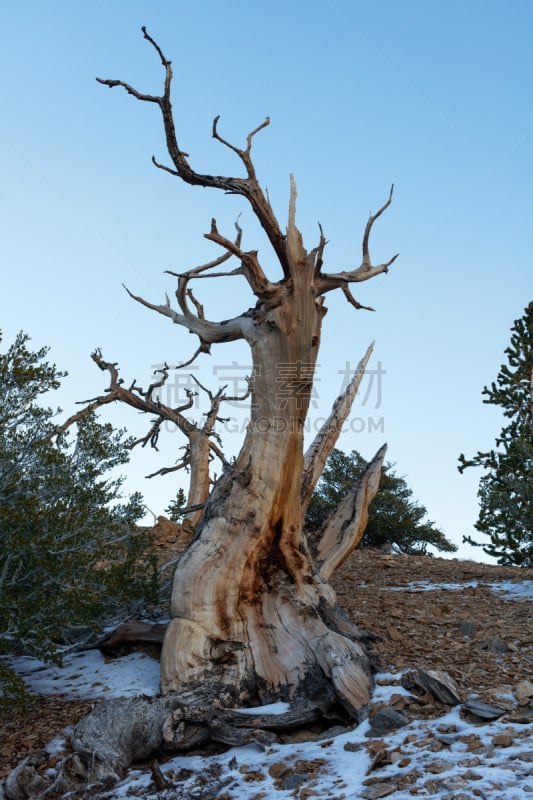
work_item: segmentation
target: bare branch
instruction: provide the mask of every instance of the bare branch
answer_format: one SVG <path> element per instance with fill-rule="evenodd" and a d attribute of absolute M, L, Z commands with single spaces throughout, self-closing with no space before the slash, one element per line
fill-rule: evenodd
<path fill-rule="evenodd" d="M 216 272 L 207 274 L 195 275 L 190 276 L 186 273 L 176 273 L 168 271 L 167 272 L 172 275 L 179 278 L 185 277 L 188 280 L 196 280 L 235 276 L 244 275 L 242 267 L 239 267 L 232 270 L 225 272 Z"/>
<path fill-rule="evenodd" d="M 322 225 L 318 223 L 320 234 L 319 243 L 316 248 L 312 250 L 310 255 L 313 257 L 315 264 L 315 278 L 317 278 L 320 274 L 323 263 L 323 255 L 325 247 L 327 243 L 323 230 Z"/>
<path fill-rule="evenodd" d="M 176 177 L 180 177 L 180 173 L 178 171 L 158 162 L 154 155 L 151 157 L 152 162 L 157 168 L 162 170 Z"/>
<path fill-rule="evenodd" d="M 350 413 L 369 360 L 373 351 L 374 343 L 372 342 L 357 367 L 351 380 L 346 388 L 337 398 L 334 403 L 330 414 L 317 434 L 305 454 L 301 493 L 302 507 L 302 517 L 304 517 L 319 479 L 322 474 L 325 464 L 339 437 L 344 423 Z"/>
<path fill-rule="evenodd" d="M 177 513 L 179 516 L 183 516 L 192 512 L 196 511 L 201 510 L 205 507 L 205 503 L 199 503 L 194 505 L 188 506 L 182 509 L 179 509 Z"/>
<path fill-rule="evenodd" d="M 179 470 L 187 466 L 191 462 L 183 461 L 178 464 L 172 467 L 165 467 L 158 470 L 145 476 L 148 479 L 158 476 L 162 476 Z"/>
<path fill-rule="evenodd" d="M 361 479 L 352 490 L 348 492 L 339 505 L 316 536 L 316 545 L 311 539 L 311 545 L 314 550 L 321 577 L 328 582 L 333 573 L 348 557 L 361 541 L 368 519 L 368 508 L 378 489 L 381 473 L 381 469 L 387 448 L 385 444 L 377 453 L 369 464 Z"/>
<path fill-rule="evenodd" d="M 160 373 L 162 377 L 160 380 L 150 384 L 148 389 L 144 392 L 140 387 L 135 387 L 132 383 L 132 389 L 142 396 L 149 400 L 153 400 L 153 394 L 154 390 L 158 388 L 162 388 L 166 382 L 168 378 L 169 371 L 169 367 L 165 364 L 163 368 L 156 370 L 154 374 Z"/>
<path fill-rule="evenodd" d="M 293 268 L 298 265 L 304 265 L 307 261 L 307 254 L 304 247 L 302 236 L 296 225 L 296 205 L 297 189 L 295 179 L 291 173 L 290 180 L 290 195 L 289 210 L 287 232 L 287 248 L 289 255 L 289 263 Z"/>
<path fill-rule="evenodd" d="M 190 300 L 196 308 L 198 318 L 205 321 L 204 309 L 203 305 L 197 300 L 193 293 L 192 289 L 187 289 L 187 295 Z"/>
<path fill-rule="evenodd" d="M 117 398 L 112 394 L 108 394 L 94 399 L 90 403 L 77 413 L 72 415 L 61 425 L 55 428 L 49 438 L 53 438 L 62 434 L 69 428 L 86 417 L 98 408 L 106 404 L 114 402 Z"/>
<path fill-rule="evenodd" d="M 214 119 L 212 125 L 212 137 L 220 142 L 230 149 L 235 153 L 242 159 L 244 154 L 242 150 L 225 139 L 219 135 L 217 128 L 220 115 L 217 115 Z"/>
<path fill-rule="evenodd" d="M 200 344 L 200 345 L 195 352 L 191 358 L 185 362 L 170 368 L 171 369 L 182 369 L 188 366 L 194 362 L 200 353 L 209 353 L 210 349 L 208 345 Z"/>
<path fill-rule="evenodd" d="M 247 376 L 247 390 L 243 396 L 228 396 L 223 393 L 227 386 L 221 387 L 215 395 L 194 376 L 191 373 L 191 377 L 201 390 L 202 389 L 208 396 L 211 403 L 210 410 L 206 414 L 206 420 L 201 429 L 203 433 L 209 436 L 213 436 L 220 442 L 220 438 L 213 429 L 214 425 L 217 421 L 224 421 L 218 416 L 221 402 L 240 402 L 246 400 L 249 396 L 251 392 L 251 379 Z M 225 464 L 226 460 L 221 452 L 215 452 Z"/>
<path fill-rule="evenodd" d="M 247 390 L 243 395 L 239 396 L 232 396 L 222 395 L 222 401 L 229 402 L 241 402 L 245 400 L 250 396 L 252 387 L 252 381 L 250 377 L 246 375 L 245 379 L 247 383 Z M 223 387 L 224 389 L 227 387 Z"/>
<path fill-rule="evenodd" d="M 111 88 L 120 86 L 137 99 L 147 101 L 158 105 L 162 114 L 168 152 L 175 169 L 164 166 L 153 158 L 153 162 L 157 167 L 178 177 L 188 184 L 220 189 L 228 193 L 241 195 L 248 200 L 276 253 L 285 277 L 289 275 L 285 240 L 273 211 L 257 180 L 250 154 L 252 140 L 255 134 L 270 123 L 268 118 L 247 136 L 247 150 L 241 150 L 220 137 L 217 131 L 217 118 L 213 124 L 213 136 L 234 151 L 241 159 L 246 166 L 247 178 L 216 176 L 199 173 L 192 169 L 188 161 L 188 156 L 180 147 L 177 139 L 170 95 L 173 74 L 171 63 L 164 55 L 160 47 L 143 27 L 143 35 L 152 45 L 158 53 L 165 72 L 164 91 L 162 97 L 142 93 L 123 81 L 97 78 L 98 82 Z"/>
<path fill-rule="evenodd" d="M 163 417 L 159 417 L 154 421 L 152 426 L 146 435 L 134 441 L 130 446 L 131 450 L 140 444 L 144 447 L 149 443 L 154 450 L 158 451 L 157 443 L 159 438 L 161 425 L 165 421 Z"/>
<path fill-rule="evenodd" d="M 388 261 L 376 266 L 372 266 L 369 250 L 369 238 L 374 223 L 391 204 L 394 186 L 392 185 L 388 199 L 384 205 L 375 214 L 370 216 L 365 228 L 362 246 L 363 257 L 361 265 L 356 269 L 333 274 L 329 273 L 321 273 L 315 282 L 317 291 L 322 294 L 337 288 L 342 288 L 349 302 L 357 308 L 368 308 L 358 304 L 346 289 L 349 283 L 366 281 L 382 273 L 387 273 L 389 268 L 399 255 L 395 255 Z"/>
<path fill-rule="evenodd" d="M 182 273 L 176 273 L 169 270 L 165 270 L 166 273 L 178 278 L 185 277 L 191 279 L 198 276 L 205 271 L 210 270 L 224 263 L 231 258 L 234 253 L 229 250 L 227 252 L 215 259 L 203 265 L 186 271 Z M 237 233 L 234 245 L 239 249 L 242 239 L 242 229 L 239 224 L 239 218 L 236 219 L 235 226 Z M 212 228 L 214 223 L 216 228 L 216 222 L 212 219 Z M 220 275 L 220 273 L 215 273 L 214 276 Z"/>
<path fill-rule="evenodd" d="M 91 357 L 101 370 L 110 372 L 110 386 L 105 394 L 96 398 L 85 408 L 71 417 L 62 425 L 57 428 L 54 435 L 58 435 L 92 411 L 102 405 L 116 401 L 121 401 L 143 413 L 149 413 L 154 415 L 149 431 L 131 444 L 132 448 L 139 445 L 149 445 L 157 450 L 162 423 L 169 420 L 186 436 L 188 443 L 185 454 L 176 465 L 159 469 L 146 477 L 150 478 L 156 475 L 164 475 L 181 469 L 185 467 L 190 468 L 191 480 L 187 505 L 198 507 L 187 512 L 187 518 L 193 525 L 197 524 L 202 514 L 203 505 L 207 499 L 212 482 L 209 473 L 209 465 L 214 457 L 219 458 L 223 465 L 227 463 L 221 448 L 213 439 L 220 443 L 220 438 L 213 429 L 218 417 L 220 405 L 225 399 L 224 387 L 215 394 L 206 389 L 197 380 L 198 385 L 206 392 L 210 400 L 210 408 L 206 415 L 206 419 L 201 427 L 184 416 L 183 412 L 192 407 L 195 393 L 186 389 L 187 402 L 174 408 L 166 405 L 154 398 L 154 392 L 163 386 L 168 378 L 171 367 L 166 364 L 156 372 L 160 375 L 160 379 L 153 381 L 145 391 L 133 381 L 129 389 L 125 388 L 119 376 L 116 363 L 105 362 L 100 351 L 96 350 Z M 202 350 L 202 345 L 188 363 Z"/>
<path fill-rule="evenodd" d="M 248 176 L 252 181 L 256 181 L 256 175 L 254 166 L 250 156 L 253 137 L 259 132 L 270 124 L 270 118 L 268 117 L 257 127 L 247 135 L 247 149 L 243 150 L 237 147 L 219 135 L 218 130 L 218 122 L 221 116 L 219 115 L 213 120 L 212 132 L 213 138 L 219 141 L 238 155 L 243 162 L 246 168 Z"/>
<path fill-rule="evenodd" d="M 145 39 L 150 42 L 160 57 L 163 66 L 166 68 L 170 66 L 171 62 L 167 60 L 158 44 L 156 42 L 147 32 L 146 26 L 142 26 L 141 30 L 142 30 Z"/>
<path fill-rule="evenodd" d="M 153 398 L 153 391 L 163 386 L 168 376 L 169 366 L 157 371 L 162 373 L 162 379 L 151 384 L 147 390 L 137 387 L 134 380 L 130 389 L 126 389 L 118 375 L 118 371 L 116 363 L 107 362 L 103 359 L 100 351 L 96 349 L 91 356 L 93 360 L 102 371 L 108 371 L 110 375 L 110 385 L 105 394 L 96 398 L 85 408 L 71 417 L 54 431 L 54 435 L 58 435 L 92 411 L 99 407 L 108 403 L 118 401 L 123 402 L 141 412 L 153 414 L 156 418 L 147 435 L 137 440 L 132 446 L 151 443 L 155 448 L 159 434 L 159 426 L 165 421 L 171 421 L 188 439 L 198 427 L 181 413 L 193 405 L 193 393 L 186 389 L 187 402 L 175 408 L 168 406 Z"/>
<path fill-rule="evenodd" d="M 174 323 L 187 328 L 191 332 L 197 334 L 204 346 L 218 342 L 234 341 L 245 337 L 242 326 L 243 318 L 238 317 L 218 323 L 203 320 L 190 313 L 180 314 L 171 308 L 168 296 L 164 304 L 159 305 L 151 303 L 143 298 L 132 293 L 125 285 L 124 287 L 130 297 L 142 305 L 171 319 Z"/>
<path fill-rule="evenodd" d="M 161 99 L 160 97 L 141 93 L 129 84 L 120 80 L 108 79 L 102 79 L 97 77 L 96 81 L 101 84 L 112 88 L 119 86 L 125 89 L 127 93 L 135 97 L 136 99 L 148 102 L 159 104 Z"/>
<path fill-rule="evenodd" d="M 384 212 L 387 208 L 391 205 L 394 187 L 394 183 L 391 186 L 389 197 L 383 206 L 375 214 L 370 216 L 365 229 L 362 246 L 363 263 L 370 265 L 371 262 L 369 252 L 369 239 L 373 224 Z"/>
<path fill-rule="evenodd" d="M 270 118 L 268 115 L 263 122 L 258 126 L 250 133 L 248 134 L 247 139 L 247 153 L 250 153 L 252 144 L 253 137 L 259 132 L 270 124 Z"/>
<path fill-rule="evenodd" d="M 252 251 L 246 252 L 241 250 L 237 242 L 233 242 L 219 233 L 215 219 L 213 219 L 210 233 L 205 234 L 205 238 L 216 243 L 222 247 L 232 255 L 236 256 L 241 262 L 241 268 L 240 272 L 244 275 L 253 291 L 256 296 L 266 301 L 278 298 L 282 291 L 279 284 L 271 283 L 267 278 L 259 262 L 257 251 Z"/>
<path fill-rule="evenodd" d="M 341 288 L 346 298 L 350 304 L 358 310 L 362 309 L 371 311 L 375 311 L 375 309 L 371 307 L 360 304 L 353 296 L 351 292 L 348 284 L 342 284 Z"/>

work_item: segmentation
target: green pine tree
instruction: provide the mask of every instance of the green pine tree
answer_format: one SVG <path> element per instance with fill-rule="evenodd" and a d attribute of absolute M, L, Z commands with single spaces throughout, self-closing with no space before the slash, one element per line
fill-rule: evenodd
<path fill-rule="evenodd" d="M 183 489 L 179 487 L 176 497 L 169 504 L 166 508 L 165 512 L 170 520 L 177 523 L 183 514 L 183 510 L 188 506 L 186 502 L 187 498 Z"/>
<path fill-rule="evenodd" d="M 453 552 L 457 549 L 431 521 L 423 521 L 427 513 L 426 508 L 412 499 L 412 492 L 404 478 L 396 474 L 391 463 L 386 463 L 383 468 L 379 489 L 369 508 L 369 518 L 360 546 L 382 548 L 393 546 L 401 552 L 416 555 L 425 554 L 430 545 L 441 551 Z M 335 448 L 328 459 L 320 481 L 311 501 L 306 518 L 306 528 L 311 531 L 319 529 L 338 505 L 346 493 L 362 477 L 367 463 L 357 451 L 353 451 L 348 455 Z"/>
<path fill-rule="evenodd" d="M 481 478 L 479 488 L 480 512 L 475 528 L 490 539 L 490 543 L 482 544 L 465 535 L 464 541 L 483 548 L 486 553 L 497 558 L 501 565 L 533 566 L 533 302 L 529 302 L 521 318 L 513 323 L 510 346 L 505 350 L 507 362 L 502 365 L 496 381 L 483 389 L 484 403 L 499 406 L 508 421 L 497 438 L 493 449 L 478 453 L 470 460 L 461 453 L 459 471 L 475 466 L 488 471 Z"/>
<path fill-rule="evenodd" d="M 65 648 L 84 630 L 98 629 L 102 623 L 154 599 L 157 583 L 156 566 L 149 535 L 135 525 L 143 513 L 142 497 L 137 493 L 123 500 L 121 491 L 122 479 L 110 476 L 110 471 L 128 461 L 129 450 L 122 431 L 114 431 L 109 424 L 101 425 L 91 414 L 79 423 L 76 437 L 64 433 L 54 442 L 55 412 L 42 403 L 43 396 L 58 388 L 63 374 L 46 361 L 47 348 L 34 351 L 28 348 L 28 337 L 21 333 L 5 353 L 0 356 L 0 653 L 27 654 L 58 661 Z"/>

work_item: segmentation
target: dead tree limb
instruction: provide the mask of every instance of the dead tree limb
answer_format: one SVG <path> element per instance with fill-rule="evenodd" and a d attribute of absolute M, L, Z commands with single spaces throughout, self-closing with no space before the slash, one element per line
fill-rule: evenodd
<path fill-rule="evenodd" d="M 305 516 L 314 491 L 325 466 L 326 462 L 336 443 L 341 433 L 343 425 L 349 415 L 374 347 L 374 342 L 368 348 L 346 389 L 338 396 L 334 403 L 329 416 L 315 437 L 305 454 L 302 481 L 302 491 L 301 496 L 303 517 Z"/>
<path fill-rule="evenodd" d="M 245 400 L 251 389 L 240 398 L 226 396 L 223 388 L 216 393 L 209 391 L 192 376 L 198 386 L 209 397 L 210 405 L 203 423 L 198 424 L 186 417 L 183 413 L 192 407 L 194 393 L 186 389 L 187 402 L 174 407 L 162 403 L 154 394 L 166 384 L 171 368 L 165 365 L 156 372 L 162 377 L 152 382 L 145 391 L 134 382 L 127 389 L 119 375 L 117 364 L 105 361 L 98 349 L 91 356 L 100 370 L 109 372 L 110 384 L 105 394 L 93 399 L 82 409 L 56 428 L 54 435 L 59 435 L 101 406 L 114 402 L 122 402 L 143 413 L 153 414 L 155 418 L 147 434 L 134 441 L 132 447 L 149 444 L 156 450 L 161 427 L 164 422 L 172 422 L 186 438 L 188 443 L 184 454 L 176 465 L 159 469 L 146 477 L 162 475 L 185 468 L 189 470 L 191 477 L 187 505 L 190 509 L 184 517 L 195 527 L 201 517 L 211 488 L 209 465 L 213 457 L 217 457 L 223 465 L 227 462 L 220 446 L 220 440 L 214 426 L 218 418 L 221 404 L 228 400 Z"/>
<path fill-rule="evenodd" d="M 384 445 L 377 453 L 369 464 L 360 481 L 354 487 L 341 501 L 337 508 L 327 520 L 323 527 L 313 534 L 314 554 L 319 567 L 319 572 L 324 580 L 329 580 L 334 572 L 349 556 L 361 541 L 368 519 L 368 508 L 378 489 L 382 466 L 388 446 Z"/>

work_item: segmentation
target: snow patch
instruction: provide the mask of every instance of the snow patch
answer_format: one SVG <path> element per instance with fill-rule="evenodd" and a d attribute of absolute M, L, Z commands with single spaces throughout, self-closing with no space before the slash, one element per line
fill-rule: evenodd
<path fill-rule="evenodd" d="M 285 702 L 278 702 L 267 705 L 247 708 L 239 708 L 235 710 L 242 714 L 255 715 L 261 715 L 265 714 L 272 715 L 277 715 L 287 713 L 290 709 L 290 704 Z"/>
<path fill-rule="evenodd" d="M 501 594 L 513 600 L 529 599 L 533 599 L 533 580 L 527 580 L 516 582 L 512 581 L 480 582 L 477 580 L 462 582 L 450 583 L 437 583 L 426 580 L 414 581 L 405 586 L 393 587 L 384 587 L 389 591 L 427 592 L 436 590 L 453 591 L 459 591 L 468 588 L 487 587 L 495 593 Z"/>

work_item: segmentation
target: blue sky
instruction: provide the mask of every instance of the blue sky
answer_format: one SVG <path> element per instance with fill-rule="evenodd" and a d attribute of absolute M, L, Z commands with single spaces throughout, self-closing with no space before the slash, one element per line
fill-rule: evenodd
<path fill-rule="evenodd" d="M 352 368 L 375 338 L 373 369 L 383 369 L 381 398 L 374 388 L 339 443 L 344 450 L 358 449 L 368 458 L 387 440 L 390 456 L 438 525 L 457 543 L 474 528 L 478 472 L 459 476 L 456 457 L 490 447 L 502 424 L 497 410 L 482 404 L 481 388 L 497 376 L 512 324 L 531 298 L 531 127 L 531 43 L 533 8 L 527 0 L 363 2 L 193 2 L 4 2 L 0 10 L 0 81 L 3 113 L 0 123 L 0 246 L 2 273 L 0 324 L 7 342 L 22 328 L 32 336 L 35 347 L 49 344 L 53 361 L 69 372 L 57 401 L 70 413 L 75 402 L 101 393 L 108 384 L 88 356 L 97 345 L 108 360 L 118 361 L 125 379 L 147 384 L 154 365 L 188 359 L 196 345 L 191 336 L 131 301 L 120 284 L 156 302 L 175 287 L 163 269 L 181 270 L 219 255 L 202 237 L 215 215 L 221 230 L 229 233 L 240 210 L 246 248 L 256 248 L 274 280 L 280 273 L 249 211 L 238 199 L 187 186 L 151 166 L 151 155 L 166 159 L 158 109 L 96 84 L 95 76 L 120 78 L 147 92 L 160 93 L 162 67 L 139 30 L 145 24 L 174 64 L 173 101 L 180 141 L 198 171 L 241 174 L 234 156 L 211 138 L 211 120 L 219 113 L 222 135 L 238 144 L 269 114 L 272 124 L 254 140 L 255 164 L 280 220 L 286 217 L 290 172 L 298 183 L 298 222 L 308 247 L 315 245 L 319 220 L 330 242 L 325 255 L 328 272 L 359 264 L 361 239 L 368 214 L 382 204 L 395 183 L 394 204 L 375 227 L 371 250 L 376 263 L 401 253 L 389 274 L 357 287 L 357 298 L 377 312 L 354 311 L 343 298 L 329 295 L 312 425 L 328 412 L 347 368 Z M 143 475 L 175 460 L 183 443 L 175 433 L 167 436 L 160 453 L 133 452 L 128 487 L 142 491 L 150 508 L 160 514 L 184 475 L 146 481 Z M 239 279 L 202 283 L 200 295 L 211 319 L 227 318 L 253 303 Z M 195 374 L 216 390 L 222 379 L 243 374 L 249 361 L 244 345 L 218 347 Z M 115 409 L 108 418 L 141 434 L 148 423 L 127 409 Z M 227 453 L 238 450 L 240 421 L 223 432 Z"/>

